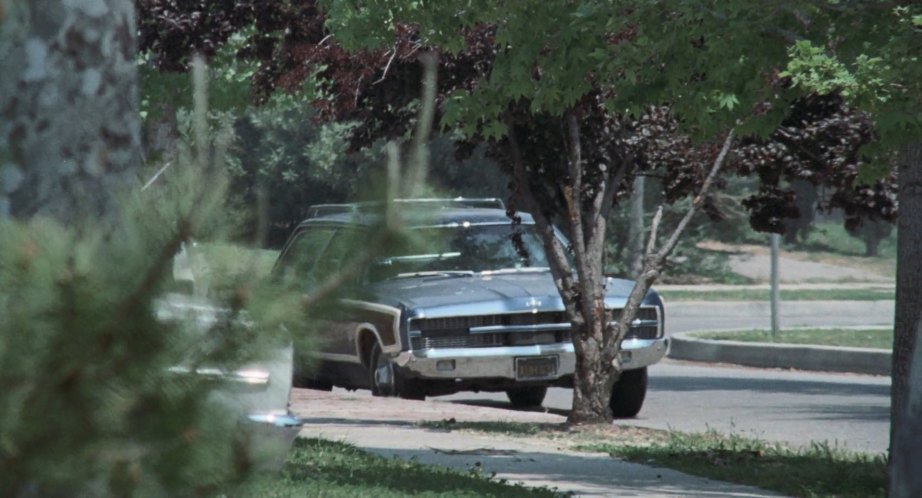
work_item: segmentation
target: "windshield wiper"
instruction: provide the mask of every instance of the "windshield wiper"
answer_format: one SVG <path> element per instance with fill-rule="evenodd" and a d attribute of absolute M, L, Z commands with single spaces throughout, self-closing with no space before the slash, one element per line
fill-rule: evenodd
<path fill-rule="evenodd" d="M 499 274 L 520 273 L 541 273 L 550 271 L 550 267 L 522 267 L 518 268 L 507 268 L 492 270 L 487 270 L 480 273 L 486 276 Z"/>
<path fill-rule="evenodd" d="M 424 271 L 400 273 L 393 278 L 408 278 L 419 277 L 434 276 L 449 277 L 472 276 L 476 273 L 472 271 L 464 270 L 447 270 L 443 271 Z"/>

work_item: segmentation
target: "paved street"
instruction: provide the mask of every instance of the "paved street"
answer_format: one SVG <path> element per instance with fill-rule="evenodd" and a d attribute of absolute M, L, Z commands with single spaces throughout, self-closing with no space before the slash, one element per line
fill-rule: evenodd
<path fill-rule="evenodd" d="M 889 443 L 889 397 L 890 381 L 888 377 L 759 369 L 721 365 L 697 364 L 667 360 L 650 369 L 650 385 L 646 403 L 638 418 L 622 422 L 647 427 L 688 431 L 718 430 L 803 445 L 813 441 L 822 441 L 860 451 L 885 452 Z M 869 323 L 882 324 L 892 323 L 892 313 L 886 305 L 870 302 L 860 303 L 788 305 L 787 323 L 802 325 L 849 325 Z M 729 302 L 709 305 L 710 312 L 682 302 L 665 322 L 671 332 L 710 328 L 764 326 L 765 317 L 757 310 L 732 306 Z M 460 393 L 432 400 L 508 407 L 504 393 Z M 544 407 L 558 413 L 565 413 L 571 405 L 571 392 L 565 389 L 551 389 Z M 800 308 L 811 308 L 809 313 L 797 314 Z"/>
<path fill-rule="evenodd" d="M 710 428 L 726 433 L 733 433 L 801 445 L 814 441 L 825 441 L 855 450 L 874 452 L 886 452 L 889 435 L 889 379 L 881 377 L 837 374 L 823 374 L 702 365 L 667 361 L 650 369 L 650 384 L 647 400 L 639 418 L 620 422 L 645 427 L 686 431 L 704 431 Z M 508 406 L 504 393 L 460 393 L 432 399 L 497 407 Z M 566 389 L 551 389 L 543 406 L 562 415 L 571 405 L 571 392 Z"/>

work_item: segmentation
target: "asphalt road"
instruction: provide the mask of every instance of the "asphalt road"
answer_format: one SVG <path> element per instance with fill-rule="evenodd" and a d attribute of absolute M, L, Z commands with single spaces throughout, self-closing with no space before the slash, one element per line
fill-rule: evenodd
<path fill-rule="evenodd" d="M 857 451 L 876 453 L 885 452 L 889 444 L 889 401 L 890 379 L 886 377 L 776 370 L 682 362 L 667 360 L 650 368 L 650 383 L 644 408 L 637 418 L 619 422 L 646 427 L 687 431 L 704 431 L 708 429 L 800 445 L 820 442 Z M 892 313 L 869 313 L 872 303 L 852 303 L 845 312 L 836 305 L 827 310 L 819 309 L 805 317 L 789 317 L 788 323 L 802 325 L 846 325 L 892 323 Z M 704 313 L 674 314 L 666 325 L 671 332 L 709 328 L 745 327 L 762 324 L 764 317 L 741 312 L 737 314 L 717 306 L 710 318 Z M 510 408 L 503 393 L 461 393 L 432 399 L 438 401 Z M 571 392 L 566 389 L 550 389 L 544 404 L 545 409 L 560 413 L 568 411 L 571 405 Z"/>

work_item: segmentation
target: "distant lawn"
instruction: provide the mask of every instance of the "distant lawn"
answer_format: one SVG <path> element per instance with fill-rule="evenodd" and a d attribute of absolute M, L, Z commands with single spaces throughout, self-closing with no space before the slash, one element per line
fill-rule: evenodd
<path fill-rule="evenodd" d="M 695 333 L 694 337 L 713 340 L 727 340 L 749 342 L 759 342 L 831 346 L 891 349 L 893 342 L 893 329 L 786 329 L 780 331 L 777 341 L 773 341 L 771 330 L 753 330 L 718 332 L 709 332 Z"/>
<path fill-rule="evenodd" d="M 464 472 L 394 458 L 390 459 L 368 453 L 348 444 L 319 439 L 298 439 L 289 455 L 287 465 L 281 474 L 264 476 L 224 496 L 263 498 L 329 497 L 340 498 L 374 497 L 378 498 L 421 497 L 552 497 L 561 496 L 548 488 L 532 488 L 511 484 L 483 475 L 476 470 Z"/>
<path fill-rule="evenodd" d="M 885 455 L 872 455 L 846 451 L 824 443 L 814 443 L 806 449 L 794 449 L 784 444 L 710 431 L 702 433 L 686 433 L 617 425 L 601 427 L 569 428 L 564 424 L 536 424 L 505 422 L 456 422 L 448 420 L 439 422 L 423 422 L 421 426 L 437 430 L 455 430 L 481 432 L 523 437 L 545 437 L 578 450 L 600 452 L 632 462 L 669 468 L 711 479 L 758 487 L 796 497 L 886 497 L 887 478 Z"/>
<path fill-rule="evenodd" d="M 860 289 L 799 289 L 781 290 L 781 301 L 788 301 L 847 300 L 866 301 L 871 300 L 895 300 L 895 289 L 889 288 L 862 288 Z M 770 291 L 766 289 L 759 289 L 743 288 L 741 289 L 701 291 L 689 290 L 664 290 L 658 292 L 668 301 L 770 301 Z"/>

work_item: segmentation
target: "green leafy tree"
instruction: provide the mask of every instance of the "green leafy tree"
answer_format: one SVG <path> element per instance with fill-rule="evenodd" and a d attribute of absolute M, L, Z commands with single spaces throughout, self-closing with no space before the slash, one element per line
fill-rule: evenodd
<path fill-rule="evenodd" d="M 492 66 L 475 83 L 445 96 L 443 123 L 492 140 L 516 134 L 507 117 L 510 107 L 524 104 L 530 112 L 566 116 L 595 87 L 607 88 L 604 104 L 613 112 L 638 113 L 647 106 L 668 102 L 687 130 L 698 136 L 709 136 L 727 125 L 736 124 L 740 133 L 768 133 L 775 128 L 787 112 L 786 102 L 798 91 L 813 92 L 835 89 L 872 114 L 880 138 L 878 153 L 919 136 L 918 69 L 918 7 L 898 2 L 775 2 L 756 8 L 745 2 L 582 2 L 568 3 L 465 3 L 337 2 L 329 4 L 330 29 L 345 47 L 389 47 L 404 25 L 419 26 L 419 41 L 454 55 L 471 46 L 471 35 L 482 25 L 494 26 Z M 905 341 L 915 335 L 898 324 L 896 365 L 905 364 Z M 793 92 L 784 92 L 767 82 L 785 68 L 794 83 Z M 904 297 L 898 307 L 912 306 L 912 284 L 900 279 Z M 905 371 L 895 368 L 895 408 L 898 404 Z M 919 312 L 910 312 L 906 325 L 917 323 Z M 912 264 L 906 254 L 899 257 L 904 266 Z M 806 84 L 825 80 L 827 87 Z"/>

